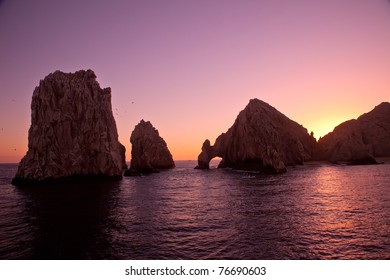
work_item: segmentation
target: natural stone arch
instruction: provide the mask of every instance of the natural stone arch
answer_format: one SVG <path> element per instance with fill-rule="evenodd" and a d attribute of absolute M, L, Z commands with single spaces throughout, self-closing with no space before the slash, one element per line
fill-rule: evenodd
<path fill-rule="evenodd" d="M 216 168 L 220 168 L 221 167 L 220 164 L 223 160 L 223 158 L 218 156 L 216 156 L 210 160 L 209 165 L 210 169 L 212 169 L 216 167 Z"/>
<path fill-rule="evenodd" d="M 314 138 L 307 133 L 307 129 L 290 119 L 265 102 L 257 99 L 252 99 L 246 107 L 238 115 L 234 123 L 226 132 L 221 134 L 216 140 L 213 146 L 210 145 L 210 141 L 206 140 L 203 144 L 201 153 L 198 158 L 198 169 L 208 169 L 210 160 L 218 155 L 222 160 L 218 166 L 220 168 L 229 168 L 252 171 L 258 171 L 268 173 L 281 173 L 286 172 L 286 165 L 304 164 L 303 162 L 309 160 L 313 157 L 313 153 L 316 143 Z"/>
<path fill-rule="evenodd" d="M 218 153 L 218 150 L 214 147 L 216 146 L 211 146 L 210 142 L 207 138 L 203 143 L 202 148 L 202 152 L 199 154 L 198 159 L 198 164 L 196 168 L 197 169 L 209 169 L 210 162 L 213 158 L 218 157 L 220 157 L 222 161 L 223 160 L 222 156 Z"/>

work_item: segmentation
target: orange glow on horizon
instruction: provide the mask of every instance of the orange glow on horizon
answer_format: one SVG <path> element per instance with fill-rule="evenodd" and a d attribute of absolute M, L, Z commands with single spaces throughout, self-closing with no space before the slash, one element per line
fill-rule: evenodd
<path fill-rule="evenodd" d="M 166 142 L 175 160 L 196 160 L 204 140 L 209 139 L 211 143 L 231 126 L 239 113 L 253 97 L 263 100 L 291 119 L 302 125 L 318 139 L 331 131 L 339 124 L 369 111 L 383 101 L 390 101 L 389 67 L 390 63 L 390 6 L 388 1 L 340 0 L 318 1 L 305 0 L 287 1 L 175 1 L 150 5 L 144 1 L 102 1 L 92 6 L 81 0 L 76 11 L 72 5 L 59 5 L 51 0 L 44 4 L 31 1 L 6 1 L 1 5 L 0 34 L 2 41 L 0 55 L 0 162 L 19 162 L 26 153 L 31 112 L 30 107 L 32 94 L 41 79 L 54 71 L 73 72 L 83 69 L 93 69 L 102 88 L 111 87 L 112 107 L 120 141 L 126 148 L 126 161 L 131 157 L 130 135 L 136 124 L 142 119 L 150 121 Z"/>
<path fill-rule="evenodd" d="M 343 119 L 342 117 L 338 116 L 332 116 L 331 118 L 327 119 L 320 119 L 315 122 L 311 123 L 310 126 L 312 128 L 307 127 L 309 135 L 311 132 L 311 130 L 314 134 L 314 138 L 315 137 L 317 141 L 322 137 L 328 134 L 329 133 L 333 132 L 334 128 L 340 124 L 346 121 L 352 119 L 350 118 Z"/>
<path fill-rule="evenodd" d="M 207 135 L 203 131 L 202 135 L 195 130 L 190 128 L 186 131 L 167 131 L 166 127 L 162 130 L 155 126 L 160 131 L 160 136 L 164 138 L 168 147 L 172 154 L 174 160 L 196 160 L 201 150 L 203 142 L 208 138 L 212 145 L 220 134 L 226 132 L 229 127 L 233 125 L 233 121 L 227 128 L 224 124 L 225 129 L 207 127 Z M 309 134 L 312 130 L 318 142 L 319 138 L 333 131 L 334 128 L 343 122 L 351 119 L 355 119 L 362 114 L 370 111 L 373 107 L 367 110 L 362 111 L 356 115 L 346 112 L 346 110 L 333 110 L 333 114 L 322 112 L 322 116 L 313 117 L 305 115 L 309 122 L 301 124 L 307 129 Z M 2 141 L 0 148 L 0 163 L 19 163 L 22 158 L 27 152 L 27 148 L 28 130 L 21 134 L 21 130 L 18 130 L 19 137 L 13 141 Z M 131 146 L 129 140 L 130 136 L 125 136 L 119 132 L 119 140 L 126 148 L 126 160 L 131 161 Z M 126 134 L 130 134 L 132 130 L 128 129 Z M 350 108 L 351 111 L 355 111 L 357 108 Z"/>

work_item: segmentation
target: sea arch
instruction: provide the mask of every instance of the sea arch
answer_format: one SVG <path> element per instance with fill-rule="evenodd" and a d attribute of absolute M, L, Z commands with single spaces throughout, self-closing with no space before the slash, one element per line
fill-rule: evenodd
<path fill-rule="evenodd" d="M 210 161 L 216 158 L 219 158 L 220 160 L 218 167 L 221 167 L 220 163 L 223 161 L 223 157 L 218 146 L 218 145 L 211 146 L 210 142 L 207 138 L 203 143 L 202 148 L 202 152 L 199 154 L 198 159 L 198 164 L 197 169 L 209 169 L 210 167 Z"/>

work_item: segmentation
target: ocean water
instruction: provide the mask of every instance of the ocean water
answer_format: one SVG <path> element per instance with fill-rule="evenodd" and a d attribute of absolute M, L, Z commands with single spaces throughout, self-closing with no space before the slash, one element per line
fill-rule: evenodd
<path fill-rule="evenodd" d="M 287 173 L 280 175 L 265 175 L 220 169 L 194 170 L 195 161 L 177 161 L 177 168 L 148 176 L 140 177 L 124 177 L 122 182 L 26 188 L 18 188 L 9 184 L 18 166 L 14 164 L 0 164 L 0 259 L 390 259 L 390 164 L 370 166 L 354 166 L 332 165 L 318 163 L 290 168 Z"/>

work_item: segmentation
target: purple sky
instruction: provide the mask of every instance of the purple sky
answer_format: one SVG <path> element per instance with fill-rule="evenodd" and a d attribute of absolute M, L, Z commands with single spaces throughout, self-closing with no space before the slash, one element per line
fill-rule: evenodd
<path fill-rule="evenodd" d="M 390 97 L 390 5 L 388 0 L 331 0 L 323 1 L 309 0 L 165 1 L 106 1 L 4 0 L 0 5 L 0 162 L 18 162 L 27 150 L 27 134 L 30 123 L 30 104 L 33 90 L 46 75 L 57 70 L 72 72 L 82 69 L 94 69 L 101 87 L 112 87 L 113 110 L 121 141 L 127 148 L 127 161 L 130 154 L 129 136 L 134 127 L 142 118 L 151 121 L 166 141 L 175 159 L 196 159 L 204 140 L 208 138 L 213 142 L 218 135 L 229 128 L 238 114 L 252 98 L 262 99 L 319 136 L 326 134 L 342 121 L 357 117 Z"/>

